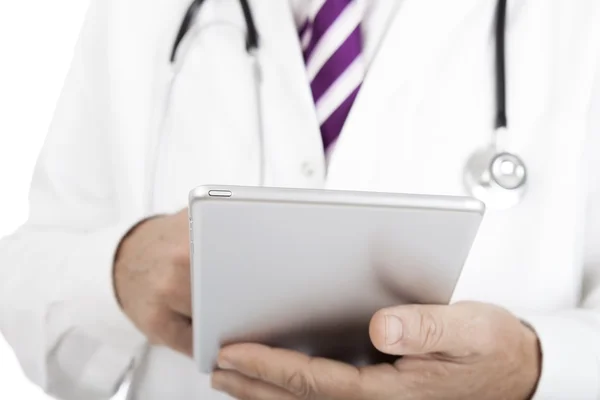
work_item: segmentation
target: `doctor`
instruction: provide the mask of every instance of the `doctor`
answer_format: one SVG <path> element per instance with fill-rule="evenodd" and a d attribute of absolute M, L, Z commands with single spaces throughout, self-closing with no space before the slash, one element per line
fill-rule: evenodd
<path fill-rule="evenodd" d="M 55 116 L 32 181 L 29 221 L 0 244 L 0 329 L 14 349 L 28 378 L 60 399 L 107 399 L 128 381 L 130 399 L 223 399 L 232 397 L 243 399 L 545 399 L 590 400 L 600 398 L 600 31 L 600 2 L 593 0 L 509 0 L 504 27 L 499 0 L 248 0 L 208 0 L 190 5 L 190 0 L 93 0 Z M 192 360 L 186 205 L 189 189 L 209 183 L 485 196 L 490 208 L 449 307 L 411 306 L 382 310 L 373 317 L 370 336 L 382 352 L 405 355 L 398 363 L 364 368 L 307 357 L 296 353 L 244 344 L 222 349 L 219 371 L 211 377 L 199 375 Z M 498 180 L 485 179 L 485 168 L 473 182 L 470 168 L 486 155 L 504 152 L 509 156 L 495 168 Z"/>

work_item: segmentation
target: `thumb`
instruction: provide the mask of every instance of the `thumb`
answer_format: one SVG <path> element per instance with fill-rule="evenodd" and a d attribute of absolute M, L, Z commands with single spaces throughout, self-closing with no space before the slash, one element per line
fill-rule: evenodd
<path fill-rule="evenodd" d="M 451 355 L 464 355 L 470 351 L 468 331 L 471 319 L 466 308 L 451 306 L 425 305 L 410 305 L 389 308 L 378 311 L 373 317 L 370 324 L 370 335 L 373 345 L 381 352 L 392 355 L 417 355 L 435 353 L 447 353 Z"/>

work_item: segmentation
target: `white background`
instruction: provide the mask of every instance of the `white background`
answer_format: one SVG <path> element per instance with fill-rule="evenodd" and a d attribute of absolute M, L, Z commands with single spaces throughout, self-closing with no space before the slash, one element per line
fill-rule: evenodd
<path fill-rule="evenodd" d="M 0 238 L 16 229 L 27 218 L 27 194 L 35 161 L 47 131 L 72 56 L 73 50 L 89 0 L 0 0 Z M 48 398 L 25 379 L 11 350 L 0 335 L 0 400 L 39 400 Z"/>

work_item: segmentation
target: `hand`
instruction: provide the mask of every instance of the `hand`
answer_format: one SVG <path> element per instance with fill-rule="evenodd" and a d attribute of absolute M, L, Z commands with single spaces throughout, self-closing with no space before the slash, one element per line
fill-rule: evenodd
<path fill-rule="evenodd" d="M 125 313 L 153 344 L 166 346 L 187 355 L 192 356 L 191 292 L 190 283 L 189 228 L 187 209 L 176 214 L 149 219 L 139 224 L 123 239 L 118 249 L 114 269 L 114 280 L 116 295 Z"/>
<path fill-rule="evenodd" d="M 220 369 L 213 374 L 213 387 L 242 400 L 330 400 L 473 399 L 486 400 L 498 399 L 525 400 L 533 396 L 540 372 L 540 351 L 536 335 L 511 314 L 495 306 L 478 303 L 459 303 L 451 306 L 403 306 L 379 311 L 372 319 L 370 327 L 371 340 L 377 349 L 388 354 L 405 356 L 392 364 L 384 364 L 360 368 L 321 358 L 312 358 L 296 352 L 251 344 L 232 345 L 221 350 L 218 362 Z"/>

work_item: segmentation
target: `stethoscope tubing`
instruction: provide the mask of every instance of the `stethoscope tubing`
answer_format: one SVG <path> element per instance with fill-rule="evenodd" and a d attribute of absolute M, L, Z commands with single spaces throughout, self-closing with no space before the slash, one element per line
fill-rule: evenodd
<path fill-rule="evenodd" d="M 184 37 L 190 29 L 194 19 L 198 14 L 202 5 L 204 4 L 205 0 L 193 0 L 186 12 L 180 26 L 171 51 L 170 60 L 171 63 L 175 62 L 177 51 Z M 259 34 L 256 26 L 251 8 L 249 4 L 248 0 L 240 0 L 240 4 L 244 17 L 247 30 L 246 35 L 246 52 L 256 51 L 259 47 Z"/>
<path fill-rule="evenodd" d="M 497 109 L 495 125 L 496 129 L 504 128 L 508 128 L 508 123 L 506 103 L 507 103 L 506 52 L 506 22 L 507 0 L 499 0 L 497 14 L 495 39 L 496 39 L 495 47 L 496 55 L 496 87 Z"/>
<path fill-rule="evenodd" d="M 507 112 L 506 55 L 506 26 L 507 0 L 499 0 L 497 10 L 495 39 L 496 98 L 497 106 L 495 120 L 495 129 L 507 128 L 508 124 Z M 171 64 L 175 61 L 178 49 L 184 37 L 190 29 L 194 19 L 199 12 L 205 0 L 193 0 L 185 14 L 172 47 L 170 58 Z M 252 51 L 257 51 L 260 45 L 258 32 L 250 5 L 248 0 L 239 0 L 244 17 L 246 28 L 246 49 L 249 53 Z"/>
<path fill-rule="evenodd" d="M 525 165 L 519 157 L 510 153 L 502 152 L 497 148 L 498 136 L 508 128 L 507 105 L 506 50 L 506 28 L 507 0 L 498 0 L 495 29 L 495 64 L 496 110 L 494 124 L 494 132 L 491 143 L 493 157 L 482 164 L 478 158 L 488 154 L 488 149 L 483 149 L 473 154 L 472 160 L 475 160 L 477 165 L 483 165 L 486 169 L 474 168 L 465 172 L 469 182 L 474 182 L 467 187 L 472 193 L 475 188 L 483 189 L 488 183 L 487 176 L 492 175 L 492 182 L 499 182 L 496 186 L 501 187 L 514 194 L 522 193 L 526 180 L 526 170 Z M 257 107 L 259 114 L 259 131 L 261 146 L 265 146 L 262 129 L 262 108 L 260 92 L 261 71 L 258 59 L 259 35 L 248 0 L 239 0 L 246 26 L 246 50 L 253 60 L 256 75 Z M 186 12 L 176 36 L 172 49 L 170 58 L 171 64 L 175 61 L 179 46 L 186 34 L 190 29 L 194 20 L 205 0 L 193 0 Z M 501 156 L 511 160 L 515 163 L 515 170 L 523 171 L 521 181 L 513 190 L 502 185 L 503 181 L 494 173 L 498 169 L 496 165 Z M 263 184 L 265 172 L 264 149 L 262 147 L 260 161 L 261 175 L 261 184 Z M 501 177 L 511 183 L 514 176 Z M 472 161 L 468 161 L 467 166 L 471 165 Z"/>

